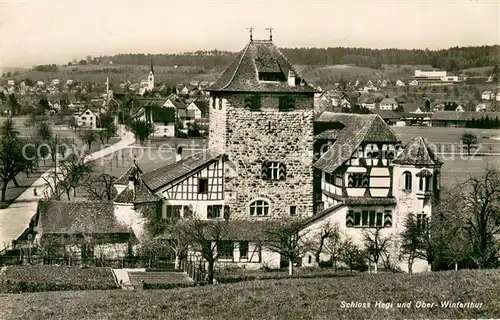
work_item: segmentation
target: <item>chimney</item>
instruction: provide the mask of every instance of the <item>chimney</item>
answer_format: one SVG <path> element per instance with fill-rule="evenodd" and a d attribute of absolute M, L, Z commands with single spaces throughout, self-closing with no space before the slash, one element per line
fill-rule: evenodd
<path fill-rule="evenodd" d="M 177 146 L 176 155 L 176 162 L 180 162 L 178 161 L 182 160 L 182 148 L 180 145 L 178 148 Z"/>
<path fill-rule="evenodd" d="M 288 75 L 288 85 L 291 87 L 295 87 L 295 83 L 296 79 L 295 74 L 292 70 L 289 70 Z"/>

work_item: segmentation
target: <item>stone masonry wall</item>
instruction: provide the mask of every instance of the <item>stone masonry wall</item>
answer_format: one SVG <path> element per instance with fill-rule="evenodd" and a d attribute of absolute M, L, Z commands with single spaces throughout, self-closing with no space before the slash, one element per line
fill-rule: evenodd
<path fill-rule="evenodd" d="M 233 178 L 225 177 L 225 191 L 237 191 L 237 204 L 230 205 L 232 217 L 253 218 L 249 216 L 249 204 L 256 199 L 267 199 L 270 204 L 270 217 L 275 218 L 289 215 L 291 205 L 297 206 L 297 214 L 310 216 L 313 212 L 313 174 L 312 170 L 313 154 L 313 96 L 296 96 L 296 109 L 292 111 L 278 111 L 279 99 L 276 95 L 261 96 L 261 111 L 251 111 L 244 108 L 245 95 L 231 95 L 224 97 L 224 104 L 226 112 L 226 153 L 231 161 L 237 165 L 237 176 Z M 270 181 L 261 179 L 261 168 L 263 161 L 272 161 L 283 162 L 286 166 L 287 178 L 283 181 Z M 261 216 L 254 219 L 262 219 Z"/>

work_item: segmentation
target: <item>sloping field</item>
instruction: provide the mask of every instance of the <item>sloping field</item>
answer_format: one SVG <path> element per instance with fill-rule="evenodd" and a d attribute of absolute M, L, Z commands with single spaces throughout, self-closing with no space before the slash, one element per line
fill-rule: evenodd
<path fill-rule="evenodd" d="M 419 274 L 369 274 L 351 277 L 304 279 L 267 280 L 162 291 L 117 291 L 53 292 L 13 295 L 0 295 L 0 312 L 5 319 L 274 319 L 430 319 L 497 318 L 500 313 L 500 299 L 497 294 L 500 287 L 500 271 L 496 270 L 442 272 Z M 462 306 L 447 303 L 463 302 Z M 406 307 L 397 303 L 409 303 Z"/>

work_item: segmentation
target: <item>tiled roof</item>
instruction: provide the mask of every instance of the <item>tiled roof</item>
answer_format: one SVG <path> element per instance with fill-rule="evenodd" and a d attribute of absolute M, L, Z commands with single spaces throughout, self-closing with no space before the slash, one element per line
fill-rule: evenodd
<path fill-rule="evenodd" d="M 290 63 L 277 47 L 270 41 L 259 41 L 255 40 L 249 42 L 245 48 L 239 53 L 234 61 L 215 83 L 208 88 L 209 91 L 228 91 L 261 92 L 316 92 L 312 86 L 307 85 Z M 285 80 L 281 82 L 260 82 L 258 75 L 259 72 L 265 72 L 280 73 Z M 290 70 L 296 77 L 297 86 L 289 86 L 286 80 Z"/>
<path fill-rule="evenodd" d="M 323 190 L 322 192 L 326 195 L 330 197 L 347 205 L 396 205 L 396 199 L 393 197 L 370 197 L 366 196 L 356 197 L 347 197 L 339 196 L 329 192 Z"/>
<path fill-rule="evenodd" d="M 203 167 L 222 155 L 209 152 L 201 152 L 176 162 L 146 173 L 142 174 L 141 178 L 148 188 L 153 191 L 166 185 Z"/>
<path fill-rule="evenodd" d="M 336 139 L 339 134 L 341 131 L 342 130 L 334 129 L 328 129 L 330 130 L 326 130 L 318 134 L 313 138 L 318 139 L 326 139 L 331 140 Z"/>
<path fill-rule="evenodd" d="M 199 99 L 197 99 L 192 102 L 197 106 L 199 110 L 203 113 L 207 112 L 208 108 L 208 103 L 206 101 Z"/>
<path fill-rule="evenodd" d="M 155 202 L 159 200 L 157 196 L 151 193 L 139 178 L 139 184 L 136 184 L 132 189 L 129 185 L 128 187 L 115 197 L 114 202 L 121 203 L 140 203 Z"/>
<path fill-rule="evenodd" d="M 373 112 L 371 113 L 377 114 L 384 120 L 389 120 L 398 119 L 400 118 L 400 114 L 393 112 L 395 111 L 389 110 L 385 110 L 375 109 L 370 111 Z"/>
<path fill-rule="evenodd" d="M 429 147 L 426 142 L 422 137 L 417 136 L 412 138 L 409 140 L 401 154 L 392 161 L 393 164 L 409 165 L 422 166 L 431 166 L 444 164 L 434 153 Z"/>
<path fill-rule="evenodd" d="M 431 116 L 431 120 L 440 121 L 458 121 L 462 115 L 463 113 L 464 112 L 452 111 L 437 111 Z"/>
<path fill-rule="evenodd" d="M 334 171 L 347 160 L 351 157 L 353 153 L 362 142 L 400 142 L 396 135 L 382 119 L 380 116 L 372 114 L 367 115 L 363 114 L 351 114 L 341 113 L 325 112 L 317 118 L 316 122 L 339 122 L 345 126 L 339 133 L 335 142 L 322 157 L 315 162 L 314 167 L 330 173 Z"/>
<path fill-rule="evenodd" d="M 382 105 L 397 104 L 397 102 L 392 98 L 385 98 L 379 103 Z"/>
<path fill-rule="evenodd" d="M 69 234 L 94 233 L 98 234 L 109 233 L 131 233 L 130 228 L 121 224 L 115 219 L 113 202 L 106 201 L 82 202 L 51 201 L 39 201 L 37 214 L 38 218 L 38 225 L 41 226 L 43 234 L 51 233 L 62 234 Z"/>
<path fill-rule="evenodd" d="M 428 177 L 432 176 L 432 173 L 427 169 L 425 168 L 423 169 L 416 174 L 417 177 Z"/>
<path fill-rule="evenodd" d="M 127 171 L 118 178 L 114 183 L 114 184 L 123 185 L 128 185 L 129 177 L 132 176 L 137 178 L 139 175 L 143 173 L 143 172 L 135 163 L 131 165 Z"/>
<path fill-rule="evenodd" d="M 305 220 L 304 225 L 307 226 L 324 216 L 328 215 L 333 212 L 342 207 L 346 205 L 342 203 L 339 203 L 339 204 L 332 206 L 321 211 L 317 213 L 311 217 Z"/>

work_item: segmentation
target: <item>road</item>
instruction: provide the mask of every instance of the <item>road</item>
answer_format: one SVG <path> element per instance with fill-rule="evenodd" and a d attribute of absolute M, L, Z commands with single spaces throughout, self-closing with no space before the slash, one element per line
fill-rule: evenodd
<path fill-rule="evenodd" d="M 8 207 L 4 209 L 0 209 L 0 251 L 11 245 L 13 240 L 17 239 L 28 226 L 30 220 L 36 212 L 38 200 L 43 199 L 45 191 L 49 192 L 50 188 L 46 184 L 46 178 L 47 181 L 54 169 L 50 169 L 43 174 L 29 187 Z M 86 161 L 94 160 L 106 156 L 130 145 L 134 143 L 135 139 L 132 133 L 125 133 L 120 141 L 104 149 L 94 152 L 87 157 Z M 37 196 L 34 191 L 36 187 Z"/>

